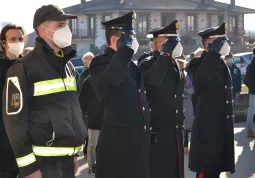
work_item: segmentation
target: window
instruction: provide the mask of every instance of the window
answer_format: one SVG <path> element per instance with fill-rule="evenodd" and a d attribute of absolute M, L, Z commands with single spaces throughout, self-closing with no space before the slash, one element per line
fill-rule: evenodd
<path fill-rule="evenodd" d="M 237 17 L 231 16 L 229 18 L 229 32 L 237 32 L 237 23 L 236 18 Z"/>
<path fill-rule="evenodd" d="M 187 28 L 188 32 L 194 32 L 195 30 L 195 16 L 187 16 Z"/>
<path fill-rule="evenodd" d="M 138 21 L 138 32 L 143 32 L 147 33 L 147 16 L 139 16 Z"/>
<path fill-rule="evenodd" d="M 90 37 L 94 37 L 95 35 L 95 17 L 94 16 L 90 16 L 89 19 L 89 35 Z"/>

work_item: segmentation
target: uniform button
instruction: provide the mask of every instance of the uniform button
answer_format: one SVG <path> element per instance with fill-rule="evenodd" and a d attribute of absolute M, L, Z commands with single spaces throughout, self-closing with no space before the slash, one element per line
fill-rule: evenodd
<path fill-rule="evenodd" d="M 141 92 L 140 88 L 139 90 L 139 94 Z"/>
<path fill-rule="evenodd" d="M 233 118 L 236 116 L 234 115 L 230 116 Z"/>
<path fill-rule="evenodd" d="M 176 128 L 178 128 L 178 125 L 176 125 Z"/>
<path fill-rule="evenodd" d="M 146 90 L 145 89 L 144 94 L 146 94 Z"/>
<path fill-rule="evenodd" d="M 152 130 L 152 127 L 150 127 L 150 130 Z"/>
<path fill-rule="evenodd" d="M 146 126 L 144 126 L 144 130 L 146 130 Z"/>
<path fill-rule="evenodd" d="M 227 100 L 226 103 L 227 104 L 230 102 Z"/>
<path fill-rule="evenodd" d="M 185 109 L 183 109 L 183 112 L 185 112 Z"/>
<path fill-rule="evenodd" d="M 151 108 L 150 107 L 149 112 L 151 112 Z"/>
<path fill-rule="evenodd" d="M 144 112 L 145 110 L 144 106 L 143 108 L 142 108 Z"/>
<path fill-rule="evenodd" d="M 234 103 L 234 100 L 232 100 L 232 103 Z"/>
<path fill-rule="evenodd" d="M 231 89 L 233 89 L 233 86 L 231 86 Z"/>
<path fill-rule="evenodd" d="M 184 94 L 182 94 L 182 97 L 184 97 Z"/>
<path fill-rule="evenodd" d="M 229 115 L 227 115 L 227 118 L 229 118 Z"/>
<path fill-rule="evenodd" d="M 227 86 L 225 86 L 225 89 L 227 89 Z"/>
<path fill-rule="evenodd" d="M 174 97 L 176 98 L 178 96 L 175 95 Z"/>
<path fill-rule="evenodd" d="M 178 110 L 176 110 L 176 115 L 178 112 Z"/>

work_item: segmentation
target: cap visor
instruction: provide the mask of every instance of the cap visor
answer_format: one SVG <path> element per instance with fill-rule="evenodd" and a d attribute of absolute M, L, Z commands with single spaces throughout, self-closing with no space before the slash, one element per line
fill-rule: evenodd
<path fill-rule="evenodd" d="M 149 34 L 146 36 L 148 39 L 152 39 L 153 38 L 153 34 Z"/>
<path fill-rule="evenodd" d="M 77 19 L 78 17 L 78 16 L 70 14 L 64 14 L 57 16 L 53 17 L 50 19 L 48 20 L 57 21 L 62 21 L 70 19 Z"/>

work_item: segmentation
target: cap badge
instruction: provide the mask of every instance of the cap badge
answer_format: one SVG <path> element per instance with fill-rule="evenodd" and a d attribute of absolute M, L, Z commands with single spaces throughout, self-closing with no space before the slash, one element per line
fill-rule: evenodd
<path fill-rule="evenodd" d="M 135 20 L 136 20 L 136 14 L 137 13 L 133 12 L 132 19 Z"/>
<path fill-rule="evenodd" d="M 175 25 L 176 27 L 176 33 L 178 33 L 180 28 L 180 23 L 178 22 L 177 21 Z"/>
<path fill-rule="evenodd" d="M 60 7 L 56 6 L 55 6 L 58 11 L 64 14 L 64 12 Z"/>

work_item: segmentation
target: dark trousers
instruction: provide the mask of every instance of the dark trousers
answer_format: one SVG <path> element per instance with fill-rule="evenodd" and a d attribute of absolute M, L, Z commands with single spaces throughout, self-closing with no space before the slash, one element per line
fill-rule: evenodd
<path fill-rule="evenodd" d="M 188 147 L 189 137 L 189 131 L 190 130 L 186 129 L 184 131 L 184 147 Z"/>
<path fill-rule="evenodd" d="M 197 173 L 196 176 L 196 178 L 219 178 L 220 177 L 220 173 Z"/>
<path fill-rule="evenodd" d="M 46 161 L 42 162 L 41 166 L 42 178 L 75 178 L 74 171 L 74 157 L 67 157 L 56 160 Z"/>
<path fill-rule="evenodd" d="M 15 170 L 11 172 L 0 172 L 0 178 L 17 178 L 19 174 L 19 171 L 17 170 Z"/>

